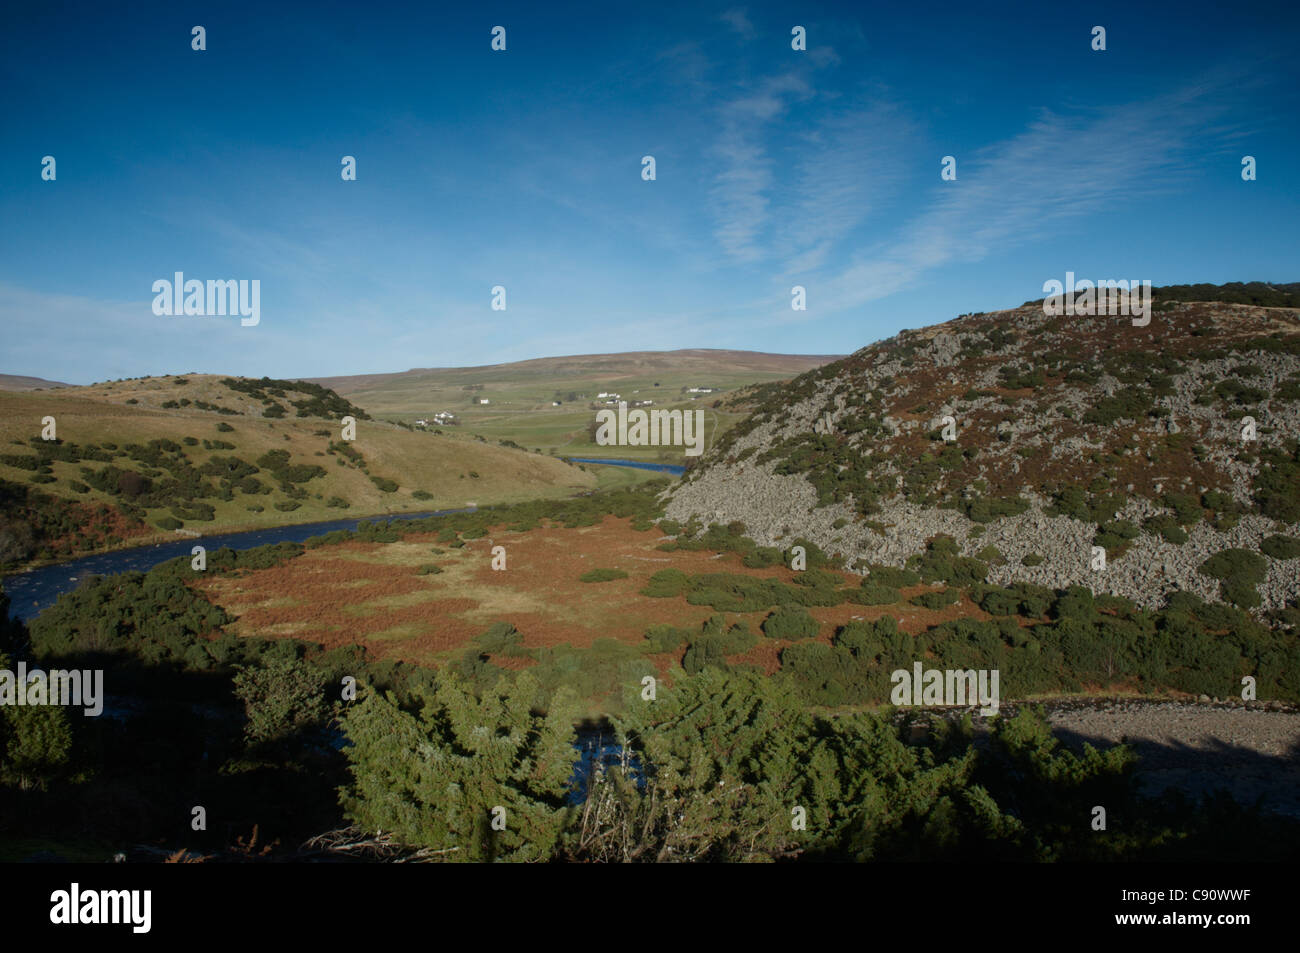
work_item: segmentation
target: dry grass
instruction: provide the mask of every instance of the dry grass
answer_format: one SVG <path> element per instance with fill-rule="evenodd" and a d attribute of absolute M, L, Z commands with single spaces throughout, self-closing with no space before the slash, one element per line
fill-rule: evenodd
<path fill-rule="evenodd" d="M 331 646 L 365 644 L 377 656 L 435 665 L 459 652 L 496 620 L 517 626 L 528 649 L 566 644 L 582 649 L 605 637 L 640 647 L 647 628 L 655 622 L 696 629 L 715 612 L 711 607 L 689 605 L 684 598 L 651 598 L 640 593 L 654 572 L 670 567 L 693 573 L 722 571 L 790 581 L 795 574 L 783 567 L 747 570 L 734 555 L 655 549 L 664 538 L 658 531 L 635 532 L 630 520 L 607 517 L 598 525 L 574 529 L 546 527 L 522 533 L 498 531 L 438 556 L 429 552 L 435 535 L 423 534 L 390 544 L 353 542 L 314 549 L 283 565 L 237 577 L 215 577 L 197 584 L 238 618 L 232 629 L 241 636 L 294 636 Z M 852 620 L 894 616 L 904 631 L 915 633 L 940 622 L 964 616 L 988 617 L 966 599 L 936 612 L 906 604 L 906 599 L 928 588 L 917 586 L 904 590 L 902 603 L 889 606 L 842 605 L 808 610 L 822 625 L 821 638 L 828 642 L 838 627 Z M 766 639 L 736 659 L 775 672 L 783 643 Z M 623 568 L 629 577 L 601 583 L 582 583 L 578 577 L 592 568 Z M 503 572 L 491 569 L 493 546 L 506 548 L 507 567 Z M 727 614 L 730 619 L 744 618 L 757 633 L 766 612 Z M 493 659 L 514 668 L 528 664 L 527 659 Z M 420 576 L 420 566 L 433 563 L 443 572 Z M 856 586 L 860 577 L 842 573 L 846 586 Z M 655 660 L 665 672 L 674 660 L 666 656 Z"/>

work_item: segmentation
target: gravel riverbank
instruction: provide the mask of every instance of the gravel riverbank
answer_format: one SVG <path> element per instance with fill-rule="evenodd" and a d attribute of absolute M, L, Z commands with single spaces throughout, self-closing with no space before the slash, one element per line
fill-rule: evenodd
<path fill-rule="evenodd" d="M 1142 793 L 1155 797 L 1171 786 L 1196 799 L 1221 788 L 1227 790 L 1237 802 L 1250 806 L 1259 800 L 1265 810 L 1300 818 L 1300 710 L 1280 704 L 1073 698 L 1041 702 L 1054 732 L 1061 741 L 1077 751 L 1086 742 L 1102 750 L 1118 743 L 1130 743 L 1140 758 L 1135 774 Z M 974 716 L 978 734 L 986 732 L 987 720 Z M 1011 716 L 1017 706 L 1005 702 L 1001 714 Z M 915 713 L 907 710 L 896 717 L 911 718 Z"/>

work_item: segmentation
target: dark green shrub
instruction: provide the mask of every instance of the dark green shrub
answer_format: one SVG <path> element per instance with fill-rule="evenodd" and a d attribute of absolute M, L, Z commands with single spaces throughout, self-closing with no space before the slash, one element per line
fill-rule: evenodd
<path fill-rule="evenodd" d="M 1108 555 L 1113 556 L 1124 551 L 1130 542 L 1140 534 L 1140 528 L 1131 522 L 1124 520 L 1116 520 L 1100 525 L 1094 538 L 1094 545 L 1105 547 Z"/>
<path fill-rule="evenodd" d="M 1261 551 L 1267 555 L 1276 559 L 1287 560 L 1300 557 L 1300 539 L 1284 535 L 1273 535 L 1264 539 L 1261 544 Z"/>
<path fill-rule="evenodd" d="M 951 589 L 925 592 L 912 597 L 909 602 L 914 605 L 933 610 L 938 610 L 954 604 L 960 600 L 961 594 L 959 590 Z"/>
<path fill-rule="evenodd" d="M 491 654 L 518 654 L 522 647 L 523 635 L 511 624 L 503 621 L 494 622 L 485 632 L 474 638 L 480 652 Z"/>
<path fill-rule="evenodd" d="M 1070 587 L 1058 595 L 1052 606 L 1052 616 L 1056 619 L 1075 617 L 1092 619 L 1096 613 L 1094 596 L 1090 590 L 1082 586 L 1076 586 Z"/>
<path fill-rule="evenodd" d="M 1152 406 L 1150 395 L 1136 388 L 1130 386 L 1112 396 L 1102 398 L 1093 409 L 1086 412 L 1083 418 L 1085 423 L 1107 426 L 1121 419 L 1138 419 L 1144 416 Z"/>
<path fill-rule="evenodd" d="M 677 569 L 664 569 L 653 574 L 642 591 L 643 595 L 663 598 L 680 596 L 685 594 L 690 581 L 687 574 Z"/>
<path fill-rule="evenodd" d="M 1046 615 L 1051 607 L 1055 598 L 1055 594 L 1053 590 L 1025 582 L 1020 582 L 1012 585 L 1012 590 L 1017 596 L 1019 600 L 1018 609 L 1020 614 L 1028 618 L 1040 618 Z"/>
<path fill-rule="evenodd" d="M 803 607 L 781 606 L 765 619 L 762 625 L 763 634 L 769 638 L 794 641 L 799 639 L 815 637 L 819 630 L 819 625 Z"/>
<path fill-rule="evenodd" d="M 215 510 L 213 506 L 199 501 L 195 501 L 184 505 L 178 504 L 170 508 L 173 515 L 183 520 L 202 521 L 211 521 L 215 519 Z"/>
<path fill-rule="evenodd" d="M 666 624 L 656 624 L 649 627 L 645 634 L 646 641 L 650 641 L 653 653 L 673 652 L 691 637 L 690 630 L 676 627 Z"/>
<path fill-rule="evenodd" d="M 1200 567 L 1200 573 L 1219 580 L 1221 585 L 1221 595 L 1224 600 L 1246 608 L 1260 605 L 1261 599 L 1255 587 L 1266 578 L 1267 564 L 1264 558 L 1257 553 L 1236 548 L 1222 551 L 1208 558 Z"/>
<path fill-rule="evenodd" d="M 590 570 L 582 574 L 579 578 L 583 583 L 592 583 L 605 582 L 619 579 L 628 578 L 628 573 L 622 570 L 605 568 L 599 568 Z"/>
<path fill-rule="evenodd" d="M 828 591 L 833 604 L 837 604 L 840 598 L 837 592 L 822 589 L 793 587 L 775 579 L 761 579 L 733 573 L 706 573 L 691 577 L 686 596 L 687 601 L 693 605 L 707 605 L 721 611 L 740 612 L 760 611 L 776 605 L 799 604 L 824 604 Z"/>
<path fill-rule="evenodd" d="M 1176 544 L 1184 543 L 1188 538 L 1188 534 L 1179 524 L 1175 517 L 1164 515 L 1149 517 L 1143 524 L 1143 529 L 1149 533 L 1158 534 L 1168 542 Z"/>
<path fill-rule="evenodd" d="M 798 687 L 800 696 L 808 703 L 818 705 L 862 704 L 868 700 L 866 689 L 868 681 L 863 670 L 864 666 L 848 651 L 819 642 L 800 642 L 785 647 L 780 654 L 782 672 L 792 678 Z"/>
<path fill-rule="evenodd" d="M 910 570 L 884 566 L 870 565 L 869 574 L 863 583 L 864 587 L 869 583 L 900 589 L 916 585 L 922 581 L 919 574 Z"/>
<path fill-rule="evenodd" d="M 956 508 L 974 522 L 985 524 L 1000 518 L 1017 515 L 1026 511 L 1029 507 L 1029 502 L 1019 498 L 995 498 L 972 497 L 959 499 L 956 503 Z"/>
<path fill-rule="evenodd" d="M 757 637 L 742 623 L 726 628 L 724 616 L 714 615 L 704 623 L 701 633 L 693 637 L 683 658 L 682 665 L 687 673 L 693 675 L 709 666 L 727 668 L 726 656 L 745 652 L 757 643 Z"/>
<path fill-rule="evenodd" d="M 823 569 L 811 569 L 806 571 L 796 572 L 792 580 L 795 585 L 809 587 L 836 588 L 842 583 L 840 577 L 834 573 Z"/>
<path fill-rule="evenodd" d="M 868 579 L 857 590 L 850 590 L 846 592 L 847 600 L 852 603 L 862 605 L 881 605 L 894 604 L 900 601 L 902 597 L 898 589 L 885 585 L 873 582 Z"/>
<path fill-rule="evenodd" d="M 1264 515 L 1287 524 L 1300 522 L 1300 441 L 1290 440 L 1285 449 L 1265 448 L 1260 451 L 1260 468 L 1254 480 L 1254 497 Z"/>
<path fill-rule="evenodd" d="M 1019 614 L 1029 618 L 1040 618 L 1046 614 L 1055 600 L 1055 594 L 1052 590 L 1021 581 L 1008 588 L 989 587 L 981 591 L 975 599 L 982 609 L 992 615 L 1005 616 Z"/>
<path fill-rule="evenodd" d="M 926 553 L 909 558 L 908 566 L 919 572 L 923 582 L 929 583 L 940 581 L 965 588 L 986 579 L 988 566 L 980 560 L 960 556 L 955 542 L 951 537 L 940 536 L 928 543 Z"/>
<path fill-rule="evenodd" d="M 1203 514 L 1201 502 L 1195 495 L 1176 492 L 1165 493 L 1163 501 L 1166 506 L 1174 510 L 1174 517 L 1180 526 L 1189 526 L 1199 522 Z"/>
<path fill-rule="evenodd" d="M 720 640 L 711 636 L 701 636 L 692 641 L 683 657 L 682 666 L 688 675 L 696 675 L 707 667 L 727 668 L 726 653 Z"/>
<path fill-rule="evenodd" d="M 743 555 L 742 564 L 748 568 L 765 568 L 777 565 L 782 565 L 784 561 L 782 552 L 774 547 L 757 547 Z"/>

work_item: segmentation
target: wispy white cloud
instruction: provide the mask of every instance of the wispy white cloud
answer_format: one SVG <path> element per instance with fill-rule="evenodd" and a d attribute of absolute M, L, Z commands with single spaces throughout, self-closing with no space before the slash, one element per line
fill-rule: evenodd
<path fill-rule="evenodd" d="M 746 12 L 743 8 L 733 8 L 721 13 L 718 19 L 730 26 L 743 40 L 751 40 L 755 35 L 756 31 Z"/>
<path fill-rule="evenodd" d="M 842 257 L 844 239 L 871 217 L 881 200 L 893 191 L 906 173 L 900 145 L 916 138 L 917 124 L 889 101 L 863 105 L 842 105 L 835 112 L 783 126 L 775 137 L 768 136 L 767 122 L 780 114 L 797 98 L 805 101 L 813 95 L 809 85 L 796 77 L 797 82 L 770 85 L 724 106 L 725 119 L 712 153 L 721 162 L 710 193 L 715 238 L 730 258 L 738 264 L 769 263 L 779 279 L 820 269 L 832 258 Z"/>
<path fill-rule="evenodd" d="M 767 80 L 722 103 L 718 110 L 719 133 L 710 154 L 720 165 L 709 192 L 709 211 L 715 223 L 714 234 L 724 251 L 736 262 L 754 262 L 769 256 L 761 239 L 768 226 L 769 195 L 774 185 L 774 160 L 768 153 L 765 126 L 788 109 L 793 100 L 806 100 L 813 93 L 807 80 L 795 73 L 786 73 Z"/>
<path fill-rule="evenodd" d="M 1176 190 L 1190 169 L 1189 156 L 1200 144 L 1201 132 L 1222 108 L 1203 86 L 1116 108 L 1067 115 L 1045 111 L 1020 134 L 968 156 L 958 156 L 958 178 L 952 182 L 938 182 L 938 161 L 927 206 L 892 237 L 853 257 L 843 268 L 819 281 L 819 299 L 825 314 L 882 298 L 915 285 L 924 274 L 951 263 L 977 262 L 991 254 L 1051 236 L 1077 219 L 1101 213 L 1116 215 L 1117 228 L 1130 224 L 1122 215 L 1126 202 Z"/>
<path fill-rule="evenodd" d="M 732 126 L 725 126 L 719 140 L 732 162 L 717 187 L 715 235 L 737 262 L 772 262 L 770 294 L 755 325 L 774 326 L 812 322 L 915 287 L 929 274 L 948 265 L 967 264 L 1051 237 L 1087 216 L 1113 215 L 1118 229 L 1139 226 L 1126 213 L 1133 202 L 1185 189 L 1196 159 L 1232 130 L 1224 101 L 1233 86 L 1233 76 L 1217 73 L 1195 85 L 1144 100 L 1106 109 L 1043 110 L 1020 133 L 959 157 L 957 181 L 941 182 L 939 156 L 933 156 L 933 182 L 912 202 L 913 214 L 892 224 L 872 214 L 914 171 L 914 160 L 899 144 L 925 140 L 921 124 L 887 101 L 856 109 L 840 109 L 813 122 L 797 143 L 793 164 L 779 167 L 757 121 L 742 125 L 737 117 L 763 118 L 778 112 L 766 104 L 780 101 L 769 86 L 731 106 Z M 808 288 L 809 311 L 790 310 L 788 290 L 797 281 Z M 787 169 L 788 184 L 777 179 Z"/>
<path fill-rule="evenodd" d="M 868 106 L 849 108 L 818 122 L 795 146 L 798 156 L 793 167 L 786 205 L 780 216 L 784 225 L 773 245 L 773 253 L 784 261 L 783 276 L 818 270 L 831 255 L 843 252 L 841 244 L 857 228 L 870 219 L 879 202 L 895 189 L 904 176 L 900 144 L 916 138 L 918 126 L 896 106 L 885 101 Z"/>

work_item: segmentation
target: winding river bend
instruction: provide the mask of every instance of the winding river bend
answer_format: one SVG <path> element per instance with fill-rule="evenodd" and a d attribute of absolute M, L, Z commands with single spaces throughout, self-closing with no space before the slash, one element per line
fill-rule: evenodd
<path fill-rule="evenodd" d="M 396 520 L 409 520 L 474 511 L 470 508 L 405 514 L 398 514 L 289 525 L 242 532 L 181 538 L 163 543 L 96 554 L 7 576 L 3 580 L 4 589 L 11 599 L 10 614 L 26 622 L 52 604 L 61 594 L 73 590 L 81 578 L 88 575 L 109 575 L 131 571 L 144 572 L 157 565 L 180 556 L 189 556 L 194 545 L 202 545 L 210 552 L 224 547 L 241 550 L 283 542 L 299 542 L 336 530 L 355 530 L 360 522 L 383 523 Z"/>
<path fill-rule="evenodd" d="M 10 612 L 12 616 L 27 622 L 52 604 L 62 594 L 73 590 L 81 578 L 87 575 L 109 575 L 131 571 L 144 572 L 166 561 L 190 554 L 193 546 L 201 544 L 210 552 L 224 547 L 239 550 L 283 542 L 298 542 L 336 530 L 355 530 L 359 523 L 419 519 L 473 511 L 473 507 L 466 509 L 457 509 L 386 515 L 289 525 L 242 532 L 181 538 L 174 541 L 96 554 L 3 577 L 3 586 L 11 601 Z M 682 466 L 608 458 L 569 458 L 575 462 L 644 469 L 679 475 L 686 469 Z"/>

